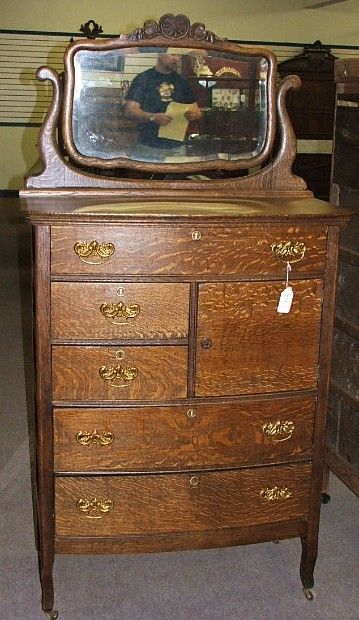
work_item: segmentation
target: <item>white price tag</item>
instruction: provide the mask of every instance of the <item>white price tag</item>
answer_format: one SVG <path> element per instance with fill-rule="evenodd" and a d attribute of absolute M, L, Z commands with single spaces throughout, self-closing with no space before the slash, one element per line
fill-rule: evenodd
<path fill-rule="evenodd" d="M 294 293 L 292 288 L 291 286 L 287 286 L 282 292 L 280 296 L 277 308 L 277 312 L 280 313 L 289 313 L 291 309 L 293 298 Z"/>

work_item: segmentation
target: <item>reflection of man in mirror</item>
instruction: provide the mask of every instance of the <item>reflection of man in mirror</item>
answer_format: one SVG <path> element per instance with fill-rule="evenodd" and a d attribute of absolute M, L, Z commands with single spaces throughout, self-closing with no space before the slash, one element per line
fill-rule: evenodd
<path fill-rule="evenodd" d="M 159 128 L 167 126 L 173 121 L 173 117 L 166 111 L 171 101 L 181 104 L 191 104 L 189 108 L 185 105 L 183 115 L 187 121 L 195 121 L 201 118 L 202 113 L 197 103 L 195 95 L 188 81 L 176 71 L 180 58 L 179 54 L 169 53 L 173 50 L 163 50 L 159 54 L 156 66 L 137 75 L 130 86 L 126 99 L 125 110 L 126 116 L 139 122 L 139 143 L 148 146 L 164 148 L 178 147 L 182 142 L 157 136 Z"/>

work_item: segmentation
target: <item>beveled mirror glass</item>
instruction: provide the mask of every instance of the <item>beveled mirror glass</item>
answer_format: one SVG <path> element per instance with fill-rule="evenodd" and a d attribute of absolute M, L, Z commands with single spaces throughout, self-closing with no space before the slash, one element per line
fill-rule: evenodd
<path fill-rule="evenodd" d="M 157 48 L 145 47 L 107 50 L 79 50 L 74 56 L 74 87 L 72 117 L 72 132 L 75 149 L 83 158 L 95 158 L 99 166 L 131 162 L 159 163 L 234 162 L 254 160 L 262 153 L 268 136 L 268 60 L 261 56 L 248 56 L 214 50 L 181 48 Z"/>

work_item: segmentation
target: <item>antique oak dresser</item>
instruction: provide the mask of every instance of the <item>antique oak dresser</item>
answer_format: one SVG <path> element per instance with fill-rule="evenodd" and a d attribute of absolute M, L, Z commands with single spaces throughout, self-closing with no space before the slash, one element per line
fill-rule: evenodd
<path fill-rule="evenodd" d="M 268 50 L 243 48 L 216 37 L 200 23 L 191 24 L 185 16 L 164 15 L 158 22 L 150 21 L 130 35 L 108 40 L 83 40 L 72 43 L 66 52 L 64 78 L 45 66 L 38 71 L 38 79 L 53 82 L 53 101 L 39 136 L 40 166 L 28 176 L 21 198 L 23 211 L 34 227 L 34 359 L 36 374 L 36 411 L 38 551 L 44 613 L 55 619 L 52 571 L 55 554 L 151 552 L 227 546 L 298 537 L 302 543 L 300 575 L 305 595 L 311 600 L 317 550 L 338 239 L 349 213 L 313 198 L 302 180 L 291 173 L 297 143 L 285 109 L 286 90 L 298 86 L 299 78 L 287 77 L 276 92 L 276 59 Z M 105 89 L 126 81 L 137 60 L 146 57 L 151 70 L 161 55 L 168 57 L 170 47 L 182 79 L 191 82 L 192 101 L 177 100 L 172 88 L 173 72 L 164 74 L 160 95 L 166 113 L 151 110 L 138 98 L 137 123 L 156 123 L 161 131 L 163 114 L 186 125 L 181 139 L 178 132 L 169 148 L 130 143 L 119 131 L 113 136 L 99 126 Z M 208 115 L 219 114 L 227 129 L 225 142 L 220 132 L 207 134 Z M 201 100 L 199 88 L 205 89 L 196 119 L 185 113 Z M 282 141 L 274 159 L 270 157 L 277 129 Z M 90 115 L 85 108 L 89 87 L 95 92 Z M 127 118 L 126 100 L 117 113 Z M 62 143 L 56 139 L 60 127 Z"/>

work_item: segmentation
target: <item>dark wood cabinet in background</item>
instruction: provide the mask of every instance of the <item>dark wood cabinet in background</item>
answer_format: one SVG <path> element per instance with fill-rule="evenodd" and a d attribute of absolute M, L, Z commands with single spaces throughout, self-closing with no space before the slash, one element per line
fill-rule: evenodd
<path fill-rule="evenodd" d="M 278 64 L 278 70 L 281 77 L 293 74 L 299 76 L 301 80 L 301 89 L 290 91 L 287 96 L 287 108 L 297 139 L 314 141 L 332 140 L 335 100 L 334 64 L 335 60 L 329 47 L 322 45 L 319 40 L 312 45 L 305 46 L 302 54 Z M 320 142 L 315 148 L 315 144 L 306 152 L 298 152 L 294 164 L 293 171 L 299 176 L 305 179 L 309 188 L 317 198 L 328 200 L 330 185 L 331 153 L 322 152 Z"/>
<path fill-rule="evenodd" d="M 359 494 L 359 322 L 358 292 L 359 288 L 359 179 L 358 175 L 359 155 L 359 59 L 335 61 L 335 76 L 337 87 L 331 195 L 331 201 L 338 206 L 354 210 L 356 214 L 347 228 L 342 233 L 340 242 L 339 261 L 331 378 L 327 441 L 327 462 L 331 470 L 341 478 L 353 491 Z"/>

